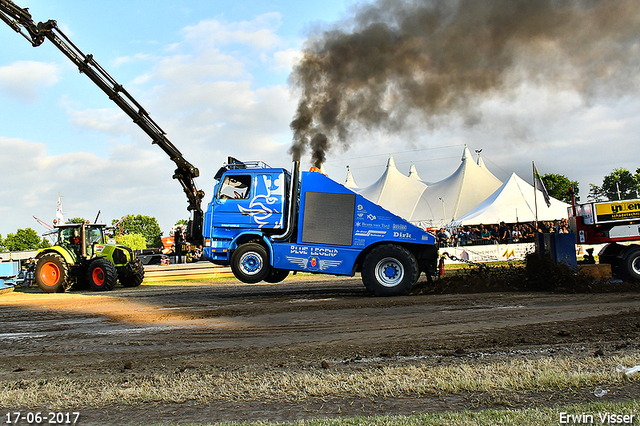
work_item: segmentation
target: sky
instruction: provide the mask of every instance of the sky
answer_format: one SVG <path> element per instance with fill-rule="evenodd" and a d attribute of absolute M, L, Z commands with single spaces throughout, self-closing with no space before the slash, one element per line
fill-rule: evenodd
<path fill-rule="evenodd" d="M 195 184 L 206 192 L 203 209 L 210 200 L 216 172 L 229 155 L 245 161 L 260 160 L 274 167 L 291 168 L 292 121 L 301 95 L 288 81 L 294 65 L 300 60 L 305 41 L 353 15 L 363 2 L 347 0 L 304 2 L 286 0 L 187 1 L 108 0 L 89 6 L 77 0 L 17 0 L 18 6 L 27 7 L 36 22 L 54 19 L 65 34 L 85 53 L 91 53 L 100 65 L 141 103 L 188 161 L 201 170 Z M 0 168 L 3 172 L 0 188 L 0 235 L 5 236 L 23 227 L 45 232 L 34 216 L 50 224 L 55 217 L 57 199 L 60 194 L 65 218 L 82 217 L 92 221 L 100 210 L 100 221 L 108 223 L 130 213 L 156 217 L 166 236 L 176 221 L 188 218 L 187 201 L 178 182 L 172 179 L 174 163 L 49 41 L 36 48 L 7 26 L 0 23 Z M 409 128 L 393 131 L 361 127 L 351 132 L 349 145 L 336 143 L 323 164 L 328 175 L 343 183 L 349 166 L 359 187 L 371 186 L 383 173 L 390 154 L 399 170 L 408 174 L 412 161 L 423 181 L 436 182 L 449 176 L 459 165 L 465 144 L 472 152 L 480 149 L 486 166 L 503 182 L 514 172 L 531 183 L 531 164 L 533 160 L 541 174 L 557 173 L 579 182 L 581 198 L 586 201 L 590 183 L 598 185 L 615 167 L 636 171 L 640 149 L 640 99 L 635 85 L 587 96 L 571 87 L 538 80 L 534 77 L 517 81 L 509 92 L 490 92 L 474 102 L 474 125 L 462 118 L 422 124 L 418 116 Z M 302 168 L 309 168 L 310 158 L 302 155 Z"/>

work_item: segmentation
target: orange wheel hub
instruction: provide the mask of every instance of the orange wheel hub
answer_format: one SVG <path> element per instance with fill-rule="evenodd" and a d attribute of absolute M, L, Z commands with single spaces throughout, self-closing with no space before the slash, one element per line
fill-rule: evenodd
<path fill-rule="evenodd" d="M 59 267 L 55 263 L 51 262 L 47 262 L 42 266 L 40 274 L 41 280 L 44 285 L 48 286 L 52 286 L 56 285 L 59 281 L 61 276 L 61 272 Z"/>
<path fill-rule="evenodd" d="M 92 278 L 94 283 L 99 286 L 103 285 L 105 280 L 104 273 L 104 271 L 100 268 L 95 268 L 92 273 Z"/>

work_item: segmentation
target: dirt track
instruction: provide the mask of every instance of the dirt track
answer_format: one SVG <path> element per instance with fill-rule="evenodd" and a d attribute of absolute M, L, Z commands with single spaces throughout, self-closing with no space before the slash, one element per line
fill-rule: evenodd
<path fill-rule="evenodd" d="M 547 355 L 551 353 L 579 356 L 636 352 L 640 346 L 640 294 L 636 292 L 595 294 L 507 293 L 422 295 L 387 298 L 369 297 L 358 278 L 312 277 L 298 276 L 277 285 L 239 285 L 233 279 L 202 284 L 146 285 L 132 289 L 119 288 L 107 294 L 84 292 L 45 294 L 33 289 L 0 295 L 0 354 L 4 361 L 0 367 L 0 380 L 17 380 L 29 378 L 86 377 L 105 378 L 212 366 L 227 371 L 251 366 L 257 369 L 308 369 L 333 368 L 354 368 L 367 362 L 387 365 L 414 362 L 455 362 L 483 357 L 516 357 L 523 353 Z M 79 407 L 73 411 L 82 411 L 82 424 L 132 424 L 160 422 L 210 422 L 227 420 L 289 420 L 328 416 L 364 414 L 408 414 L 412 412 L 483 407 L 484 402 L 472 395 L 452 395 L 447 398 L 403 398 L 380 401 L 362 400 L 306 401 L 302 404 L 266 401 L 213 403 L 204 406 L 193 403 L 162 405 L 115 406 L 102 410 Z M 569 395 L 566 402 L 581 401 Z"/>

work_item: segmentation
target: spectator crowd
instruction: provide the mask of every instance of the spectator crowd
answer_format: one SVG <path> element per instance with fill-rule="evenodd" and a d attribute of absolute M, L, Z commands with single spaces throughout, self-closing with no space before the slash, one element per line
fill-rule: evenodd
<path fill-rule="evenodd" d="M 453 247 L 473 245 L 502 244 L 507 244 L 523 242 L 534 242 L 536 233 L 570 233 L 570 231 L 567 218 L 551 222 L 546 221 L 540 222 L 506 224 L 503 222 L 497 224 L 470 226 L 462 226 L 455 228 L 439 228 L 436 235 L 439 247 Z"/>

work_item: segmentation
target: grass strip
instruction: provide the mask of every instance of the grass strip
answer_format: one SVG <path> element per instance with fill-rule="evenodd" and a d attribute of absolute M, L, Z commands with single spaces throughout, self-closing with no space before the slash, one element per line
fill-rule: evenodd
<path fill-rule="evenodd" d="M 314 398 L 364 398 L 418 396 L 479 392 L 497 396 L 509 392 L 540 392 L 592 388 L 604 384 L 608 386 L 631 380 L 638 380 L 638 375 L 629 378 L 615 371 L 617 364 L 631 366 L 640 364 L 640 353 L 621 357 L 549 358 L 531 360 L 519 360 L 481 364 L 464 364 L 433 367 L 422 365 L 296 371 L 281 369 L 259 371 L 249 368 L 237 371 L 219 371 L 211 366 L 168 373 L 142 375 L 114 374 L 113 379 L 83 379 L 82 377 L 51 379 L 29 379 L 0 382 L 0 399 L 5 407 L 48 407 L 52 409 L 61 409 L 81 406 L 96 407 L 121 404 L 135 405 L 145 403 L 183 403 L 189 401 L 202 404 L 217 400 L 234 401 L 250 400 L 299 401 Z"/>
<path fill-rule="evenodd" d="M 305 420 L 283 423 L 259 422 L 227 423 L 217 423 L 216 426 L 351 426 L 492 426 L 496 425 L 509 426 L 529 426 L 571 424 L 624 424 L 624 417 L 617 417 L 626 415 L 628 420 L 632 415 L 632 422 L 626 424 L 640 424 L 640 399 L 616 403 L 610 402 L 599 402 L 562 406 L 508 410 L 492 409 L 488 410 L 435 413 L 428 413 L 409 416 L 394 416 L 352 417 L 346 418 Z M 212 424 L 191 424 L 186 426 L 215 426 Z M 576 422 L 571 415 L 575 416 L 588 421 Z M 589 422 L 590 418 L 585 416 L 593 416 L 593 422 Z M 606 415 L 616 416 L 611 423 L 612 418 Z"/>

